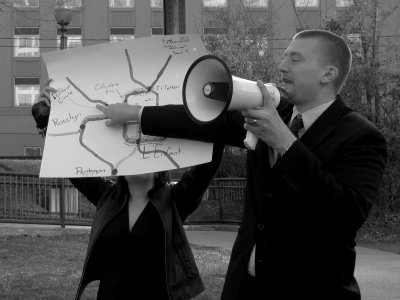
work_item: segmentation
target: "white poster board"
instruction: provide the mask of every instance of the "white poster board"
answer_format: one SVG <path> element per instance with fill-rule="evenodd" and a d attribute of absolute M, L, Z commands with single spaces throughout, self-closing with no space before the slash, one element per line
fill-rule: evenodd
<path fill-rule="evenodd" d="M 42 54 L 49 78 L 53 79 L 51 86 L 57 89 L 52 104 L 40 173 L 40 177 L 84 177 L 132 175 L 186 167 L 211 161 L 212 144 L 185 140 L 148 136 L 142 135 L 138 123 L 130 122 L 119 128 L 110 128 L 105 126 L 105 120 L 98 117 L 103 113 L 96 108 L 96 104 L 108 104 L 125 102 L 144 106 L 151 105 L 182 104 L 182 85 L 188 68 L 199 57 L 208 53 L 198 35 L 171 35 L 136 39 L 127 41 L 113 42 L 90 46 L 46 53 Z"/>

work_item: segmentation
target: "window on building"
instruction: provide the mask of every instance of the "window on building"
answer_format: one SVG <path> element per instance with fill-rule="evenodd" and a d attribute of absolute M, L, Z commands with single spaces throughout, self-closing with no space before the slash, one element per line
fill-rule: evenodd
<path fill-rule="evenodd" d="M 34 28 L 27 27 L 23 28 L 14 28 L 14 57 L 40 57 L 39 45 L 40 47 L 39 38 L 39 28 Z"/>
<path fill-rule="evenodd" d="M 295 6 L 298 7 L 319 7 L 319 0 L 295 0 Z"/>
<path fill-rule="evenodd" d="M 67 35 L 67 48 L 71 48 L 80 47 L 82 46 L 82 39 L 81 32 L 81 28 L 68 28 Z M 57 49 L 60 49 L 61 43 L 61 33 L 59 28 L 57 28 Z"/>
<path fill-rule="evenodd" d="M 27 107 L 32 106 L 37 99 L 38 99 L 40 87 L 40 83 L 39 78 L 15 78 L 14 81 L 15 92 L 14 101 L 16 107 Z"/>
<path fill-rule="evenodd" d="M 268 0 L 243 0 L 243 3 L 245 7 L 256 8 L 264 8 L 268 7 Z"/>
<path fill-rule="evenodd" d="M 25 146 L 24 149 L 24 156 L 42 156 L 42 147 L 32 146 Z"/>
<path fill-rule="evenodd" d="M 134 27 L 125 27 L 119 28 L 113 27 L 115 28 L 110 28 L 110 41 L 121 41 L 125 40 L 134 39 L 135 37 Z"/>
<path fill-rule="evenodd" d="M 63 1 L 57 0 L 57 2 L 62 2 L 59 4 L 63 4 L 68 5 L 74 8 L 75 7 L 81 7 L 82 5 L 82 0 L 61 0 Z"/>
<path fill-rule="evenodd" d="M 115 7 L 122 8 L 127 7 L 131 8 L 134 7 L 134 0 L 109 0 L 109 7 Z"/>
<path fill-rule="evenodd" d="M 12 2 L 14 7 L 39 7 L 39 0 L 13 0 Z"/>
<path fill-rule="evenodd" d="M 354 4 L 353 1 L 354 0 L 336 0 L 336 7 L 349 7 Z"/>
<path fill-rule="evenodd" d="M 157 35 L 164 35 L 164 28 L 162 27 L 152 27 L 152 36 Z"/>
<path fill-rule="evenodd" d="M 206 7 L 227 7 L 227 0 L 203 0 L 203 6 Z"/>
<path fill-rule="evenodd" d="M 154 8 L 163 8 L 163 0 L 151 0 L 151 7 Z"/>
<path fill-rule="evenodd" d="M 74 7 L 81 7 L 82 5 L 82 0 L 68 0 L 73 3 L 70 4 Z"/>

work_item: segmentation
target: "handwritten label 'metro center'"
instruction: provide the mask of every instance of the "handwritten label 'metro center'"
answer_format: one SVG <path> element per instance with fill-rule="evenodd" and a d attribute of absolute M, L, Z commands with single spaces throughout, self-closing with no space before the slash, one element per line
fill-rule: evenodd
<path fill-rule="evenodd" d="M 120 84 L 111 82 L 107 83 L 104 82 L 100 83 L 96 83 L 95 88 L 94 86 L 95 90 L 99 90 L 106 89 L 115 88 L 119 86 L 119 85 Z"/>

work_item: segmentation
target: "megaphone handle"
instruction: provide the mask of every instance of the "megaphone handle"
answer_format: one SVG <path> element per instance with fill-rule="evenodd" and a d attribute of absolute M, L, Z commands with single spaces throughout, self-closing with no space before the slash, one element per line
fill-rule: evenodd
<path fill-rule="evenodd" d="M 254 134 L 248 131 L 246 135 L 246 137 L 244 141 L 244 145 L 245 145 L 247 149 L 251 150 L 255 150 L 258 139 Z"/>

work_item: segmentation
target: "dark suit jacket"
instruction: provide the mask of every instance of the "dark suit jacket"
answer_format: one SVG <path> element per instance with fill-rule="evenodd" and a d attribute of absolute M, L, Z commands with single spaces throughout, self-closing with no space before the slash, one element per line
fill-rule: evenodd
<path fill-rule="evenodd" d="M 242 284 L 252 249 L 256 243 L 256 279 L 262 288 L 263 299 L 360 299 L 359 287 L 354 277 L 355 257 L 355 239 L 357 231 L 366 219 L 372 205 L 377 198 L 386 160 L 386 140 L 371 123 L 345 106 L 339 97 L 271 168 L 268 156 L 268 146 L 259 140 L 256 149 L 247 153 L 247 184 L 243 218 L 232 252 L 222 295 L 222 299 L 230 300 L 237 299 L 241 289 L 245 288 Z M 186 115 L 183 106 L 166 106 L 162 107 L 144 107 L 141 122 L 143 133 L 152 135 L 182 137 L 201 140 L 220 141 L 226 144 L 242 147 L 245 134 L 241 112 L 230 111 L 215 123 L 202 126 L 193 123 Z M 292 105 L 279 112 L 287 123 L 292 113 Z"/>

